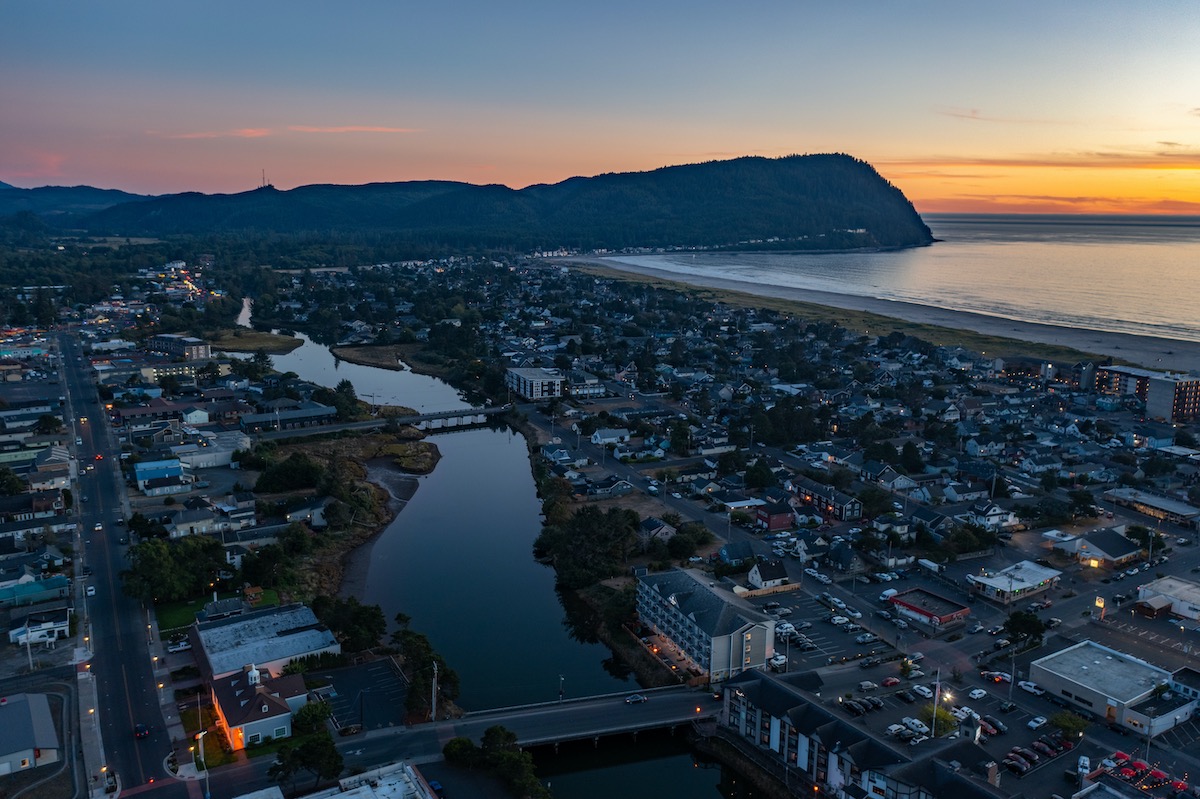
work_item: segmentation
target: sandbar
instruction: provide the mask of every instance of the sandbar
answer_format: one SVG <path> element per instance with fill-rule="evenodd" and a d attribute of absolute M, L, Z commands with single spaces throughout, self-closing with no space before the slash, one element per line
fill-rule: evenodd
<path fill-rule="evenodd" d="M 596 257 L 554 259 L 560 262 L 583 263 L 660 280 L 772 298 L 782 299 L 847 310 L 866 312 L 918 324 L 957 330 L 973 331 L 983 335 L 1058 346 L 1138 365 L 1148 369 L 1185 372 L 1200 369 L 1200 342 L 1195 342 L 1021 321 L 982 314 L 879 298 L 779 286 L 692 274 L 685 274 Z"/>

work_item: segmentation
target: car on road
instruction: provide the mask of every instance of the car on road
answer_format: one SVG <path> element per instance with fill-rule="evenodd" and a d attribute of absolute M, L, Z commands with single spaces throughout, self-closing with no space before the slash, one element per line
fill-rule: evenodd
<path fill-rule="evenodd" d="M 150 733 L 149 729 L 145 724 L 139 723 L 135 725 L 134 732 L 135 738 L 140 739 L 148 737 Z"/>
<path fill-rule="evenodd" d="M 1176 540 L 1176 544 L 1182 546 L 1191 544 L 1190 540 L 1184 537 L 1178 537 Z"/>
<path fill-rule="evenodd" d="M 679 499 L 683 499 L 682 495 L 678 492 L 672 492 L 671 494 L 672 498 Z"/>
<path fill-rule="evenodd" d="M 1006 672 L 996 671 L 984 671 L 979 675 L 986 681 L 997 683 L 1012 683 L 1012 676 Z"/>
<path fill-rule="evenodd" d="M 1024 680 L 1017 683 L 1019 688 L 1037 696 L 1045 695 L 1045 690 L 1034 682 L 1030 681 L 1024 681 Z"/>
<path fill-rule="evenodd" d="M 1042 716 L 1036 716 L 1027 723 L 1028 728 L 1034 730 L 1039 729 L 1047 724 L 1047 719 Z"/>
<path fill-rule="evenodd" d="M 968 629 L 968 633 L 973 634 L 979 633 L 985 629 L 984 624 L 977 622 Z"/>
<path fill-rule="evenodd" d="M 99 461 L 103 460 L 103 456 L 101 453 L 97 453 L 94 457 L 95 461 Z"/>
<path fill-rule="evenodd" d="M 96 532 L 102 532 L 103 530 L 103 524 L 99 522 L 98 522 L 94 524 L 93 530 Z"/>
<path fill-rule="evenodd" d="M 631 694 L 633 695 L 626 696 L 624 700 L 626 704 L 638 704 L 647 702 L 648 698 L 644 695 L 640 694 Z"/>
<path fill-rule="evenodd" d="M 970 691 L 968 695 L 970 699 L 975 700 L 979 700 L 983 699 L 987 697 L 987 693 L 984 689 L 977 688 Z"/>
<path fill-rule="evenodd" d="M 96 589 L 94 585 L 88 585 L 85 590 L 85 596 L 90 597 L 94 597 L 96 594 Z"/>
<path fill-rule="evenodd" d="M 429 787 L 439 799 L 443 799 L 447 795 L 444 788 L 439 781 L 432 780 L 427 783 Z"/>
<path fill-rule="evenodd" d="M 998 625 L 990 628 L 987 631 L 988 634 L 993 636 L 997 635 L 1003 631 L 1003 626 Z"/>

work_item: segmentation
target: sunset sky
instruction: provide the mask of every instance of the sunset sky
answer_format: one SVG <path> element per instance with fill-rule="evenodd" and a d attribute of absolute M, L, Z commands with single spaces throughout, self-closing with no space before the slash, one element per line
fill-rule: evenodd
<path fill-rule="evenodd" d="M 604 3 L 359 0 L 346 3 L 262 0 L 175 2 L 0 0 L 0 180 L 21 187 L 86 184 L 141 193 L 238 192 L 259 186 L 262 173 L 280 189 L 309 184 L 442 179 L 524 186 L 586 175 L 753 155 L 844 152 L 869 161 L 925 212 L 1200 213 L 1200 7 L 1193 2 L 867 2 L 610 0 Z"/>

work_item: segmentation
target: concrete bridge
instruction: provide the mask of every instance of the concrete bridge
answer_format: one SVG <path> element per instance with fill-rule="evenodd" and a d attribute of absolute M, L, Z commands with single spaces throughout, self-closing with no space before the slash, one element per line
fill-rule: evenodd
<path fill-rule="evenodd" d="M 256 440 L 274 440 L 352 431 L 365 431 L 381 429 L 393 420 L 398 424 L 412 426 L 424 431 L 442 431 L 469 427 L 485 424 L 490 417 L 507 413 L 512 405 L 469 408 L 355 422 L 316 425 L 305 427 L 265 431 L 255 434 Z"/>

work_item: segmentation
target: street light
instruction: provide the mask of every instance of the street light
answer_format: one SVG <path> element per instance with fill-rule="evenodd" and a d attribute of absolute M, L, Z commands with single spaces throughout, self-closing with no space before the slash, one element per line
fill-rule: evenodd
<path fill-rule="evenodd" d="M 196 734 L 197 745 L 199 749 L 201 762 L 205 775 L 205 788 L 204 799 L 211 799 L 211 795 L 209 789 L 209 779 L 203 745 L 203 737 L 207 734 L 208 730 L 202 730 Z"/>

